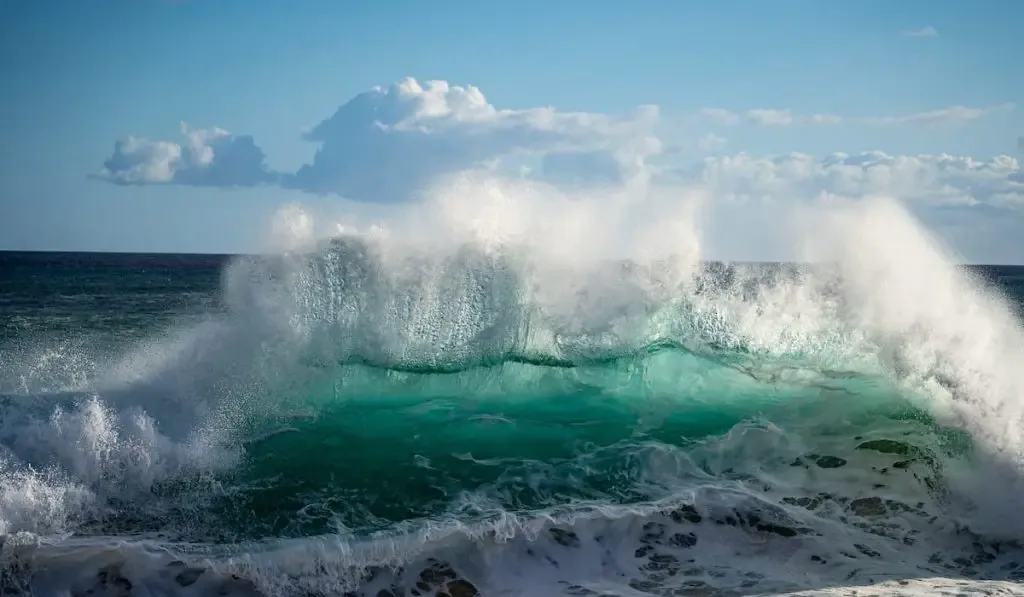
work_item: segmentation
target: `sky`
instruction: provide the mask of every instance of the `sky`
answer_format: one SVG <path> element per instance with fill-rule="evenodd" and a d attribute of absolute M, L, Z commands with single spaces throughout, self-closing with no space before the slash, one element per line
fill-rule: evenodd
<path fill-rule="evenodd" d="M 982 0 L 978 2 L 766 0 L 604 2 L 600 0 L 454 2 L 291 0 L 287 2 L 240 0 L 4 0 L 0 13 L 0 249 L 168 252 L 240 252 L 256 250 L 274 213 L 284 205 L 397 204 L 415 201 L 432 182 L 455 172 L 487 170 L 558 186 L 621 185 L 640 177 L 655 186 L 700 185 L 712 201 L 735 206 L 750 217 L 783 202 L 812 201 L 826 194 L 852 198 L 882 194 L 899 200 L 969 262 L 1024 263 L 1024 33 L 1024 3 L 1014 0 Z M 764 255 L 755 243 L 724 240 L 721 258 L 756 259 Z"/>

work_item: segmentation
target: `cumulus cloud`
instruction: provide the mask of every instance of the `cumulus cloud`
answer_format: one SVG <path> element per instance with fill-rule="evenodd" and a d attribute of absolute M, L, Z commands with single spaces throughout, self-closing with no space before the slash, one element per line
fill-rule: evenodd
<path fill-rule="evenodd" d="M 938 37 L 939 34 L 936 28 L 932 26 L 926 26 L 921 28 L 903 31 L 902 35 L 906 37 L 929 38 L 934 37 Z"/>
<path fill-rule="evenodd" d="M 164 184 L 179 184 L 201 186 L 250 186 L 275 180 L 276 176 L 266 169 L 264 152 L 257 146 L 251 136 L 236 136 L 220 128 L 194 129 L 181 122 L 180 130 L 185 139 L 183 144 L 166 141 L 152 141 L 144 138 L 130 137 L 117 142 L 112 156 L 105 161 L 99 177 L 121 185 Z"/>
<path fill-rule="evenodd" d="M 897 197 L 922 206 L 973 206 L 981 204 L 992 207 L 1024 210 L 1024 183 L 1019 179 L 1020 165 L 1017 159 L 1003 154 L 988 160 L 978 160 L 969 156 L 936 155 L 894 156 L 879 151 L 854 154 L 838 153 L 822 157 L 796 153 L 770 157 L 756 157 L 745 154 L 708 158 L 696 166 L 668 173 L 669 176 L 705 183 L 715 197 L 735 201 L 788 201 L 814 198 L 824 194 L 854 197 L 883 194 Z"/>
<path fill-rule="evenodd" d="M 657 107 L 643 106 L 633 114 L 619 117 L 588 113 L 563 113 L 550 108 L 496 109 L 475 86 L 454 86 L 442 81 L 427 81 L 423 85 L 409 78 L 389 87 L 378 87 L 351 100 L 310 131 L 305 138 L 321 145 L 312 162 L 284 180 L 286 186 L 317 193 L 331 193 L 356 199 L 390 201 L 406 199 L 435 176 L 486 166 L 501 157 L 526 153 L 549 154 L 543 168 L 555 176 L 577 174 L 581 165 L 602 170 L 596 175 L 619 179 L 650 155 L 660 152 L 660 143 L 651 132 L 659 116 Z"/>

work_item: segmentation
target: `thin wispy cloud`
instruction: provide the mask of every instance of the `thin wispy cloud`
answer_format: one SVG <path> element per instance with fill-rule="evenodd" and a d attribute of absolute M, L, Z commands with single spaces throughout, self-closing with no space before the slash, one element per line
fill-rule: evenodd
<path fill-rule="evenodd" d="M 744 112 L 735 112 L 721 108 L 704 108 L 695 115 L 697 119 L 714 124 L 732 126 L 746 124 L 761 127 L 778 127 L 802 125 L 813 125 L 820 126 L 853 123 L 876 125 L 913 125 L 922 126 L 961 125 L 997 114 L 1013 112 L 1017 107 L 1014 103 L 1008 102 L 988 107 L 952 106 L 908 114 L 900 115 L 866 116 L 844 116 L 820 113 L 808 114 L 798 114 L 788 109 L 762 108 L 749 109 Z"/>
<path fill-rule="evenodd" d="M 902 32 L 903 37 L 929 38 L 938 37 L 939 34 L 936 28 L 932 26 L 926 26 L 918 29 L 906 30 Z"/>
<path fill-rule="evenodd" d="M 1017 105 L 1008 102 L 994 106 L 982 107 L 953 106 L 945 108 L 898 116 L 869 117 L 862 120 L 867 124 L 918 125 L 927 126 L 950 125 L 958 125 L 981 119 L 994 114 L 1013 112 Z"/>

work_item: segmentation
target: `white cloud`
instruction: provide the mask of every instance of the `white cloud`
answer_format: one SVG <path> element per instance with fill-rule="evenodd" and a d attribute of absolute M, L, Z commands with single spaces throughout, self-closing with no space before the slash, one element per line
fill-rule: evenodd
<path fill-rule="evenodd" d="M 1005 103 L 999 105 L 981 108 L 974 107 L 956 106 L 911 114 L 902 116 L 870 117 L 861 120 L 868 124 L 899 125 L 906 124 L 928 126 L 962 124 L 983 118 L 996 113 L 1005 113 L 1013 111 L 1016 107 L 1014 103 Z"/>
<path fill-rule="evenodd" d="M 759 126 L 787 126 L 799 124 L 824 125 L 830 125 L 837 124 L 843 121 L 843 117 L 827 114 L 796 115 L 790 109 L 756 108 L 740 113 L 721 108 L 704 108 L 697 113 L 697 118 L 711 123 L 732 126 L 740 125 L 744 123 Z"/>
<path fill-rule="evenodd" d="M 166 141 L 153 141 L 142 138 L 130 137 L 117 142 L 113 154 L 105 163 L 98 177 L 123 185 L 160 184 L 181 184 L 201 186 L 250 186 L 274 180 L 275 176 L 265 168 L 263 151 L 255 144 L 251 136 L 235 136 L 221 128 L 193 129 L 183 122 L 180 130 L 185 139 L 183 144 Z"/>
<path fill-rule="evenodd" d="M 850 197 L 858 197 L 881 194 L 891 196 L 924 206 L 985 206 L 1024 210 L 1024 183 L 1019 179 L 1020 165 L 1015 158 L 1003 155 L 987 160 L 941 154 L 909 156 L 895 156 L 880 152 L 866 152 L 852 155 L 840 153 L 819 157 L 796 153 L 770 157 L 755 157 L 743 154 L 706 159 L 698 165 L 671 174 L 690 181 L 700 181 L 707 185 L 713 196 L 732 201 L 789 201 L 814 198 L 824 193 Z"/>
<path fill-rule="evenodd" d="M 375 88 L 346 103 L 307 134 L 306 139 L 322 144 L 313 161 L 285 180 L 287 186 L 318 193 L 332 193 L 356 199 L 391 202 L 407 199 L 438 175 L 486 166 L 505 156 L 527 153 L 552 154 L 544 169 L 554 176 L 573 176 L 585 162 L 589 168 L 602 168 L 601 176 L 618 179 L 637 167 L 648 156 L 660 152 L 660 142 L 652 133 L 660 115 L 656 106 L 642 106 L 630 115 L 619 117 L 590 113 L 564 113 L 548 107 L 516 110 L 495 108 L 475 86 L 454 86 L 442 81 L 427 81 L 423 85 L 410 78 L 386 88 Z"/>
<path fill-rule="evenodd" d="M 740 123 L 741 119 L 739 115 L 725 109 L 717 108 L 705 108 L 700 111 L 699 115 L 712 122 L 728 125 L 735 125 Z"/>
<path fill-rule="evenodd" d="M 710 153 L 719 150 L 727 144 L 727 139 L 713 133 L 708 133 L 697 140 L 697 148 L 703 152 Z"/>
<path fill-rule="evenodd" d="M 944 108 L 896 116 L 845 117 L 833 114 L 816 113 L 803 115 L 794 113 L 791 109 L 757 108 L 740 113 L 720 108 L 704 108 L 698 112 L 697 117 L 702 120 L 716 124 L 735 126 L 745 123 L 764 127 L 802 125 L 836 125 L 846 122 L 877 125 L 909 125 L 930 126 L 963 124 L 996 114 L 1012 112 L 1017 106 L 1009 102 L 993 106 L 985 107 L 952 106 Z"/>
<path fill-rule="evenodd" d="M 790 110 L 766 109 L 754 109 L 747 112 L 747 118 L 756 124 L 762 126 L 787 126 L 792 124 L 796 121 Z"/>
<path fill-rule="evenodd" d="M 938 37 L 939 34 L 935 27 L 931 26 L 926 26 L 921 28 L 912 30 L 906 30 L 902 32 L 902 36 L 925 38 Z"/>

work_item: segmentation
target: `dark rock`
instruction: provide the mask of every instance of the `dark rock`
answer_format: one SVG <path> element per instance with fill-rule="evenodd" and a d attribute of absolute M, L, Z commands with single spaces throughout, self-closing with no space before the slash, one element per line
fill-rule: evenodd
<path fill-rule="evenodd" d="M 867 517 L 884 515 L 887 511 L 881 499 L 877 497 L 869 497 L 867 498 L 860 498 L 852 501 L 849 506 L 850 510 L 859 516 Z"/>
<path fill-rule="evenodd" d="M 838 457 L 825 455 L 827 456 L 819 456 L 815 462 L 819 467 L 828 469 L 841 467 L 846 465 L 848 463 L 845 459 Z"/>
<path fill-rule="evenodd" d="M 453 581 L 457 579 L 457 575 L 451 567 L 445 563 L 431 559 L 427 561 L 427 567 L 421 573 L 416 583 L 416 587 L 425 592 L 429 592 L 432 588 L 436 588 L 441 586 L 448 581 Z"/>
<path fill-rule="evenodd" d="M 551 527 L 548 532 L 556 542 L 566 547 L 580 547 L 580 541 L 577 535 L 573 532 L 569 530 L 565 530 L 555 527 Z"/>
<path fill-rule="evenodd" d="M 665 572 L 670 575 L 675 575 L 680 570 L 680 565 L 677 559 L 673 556 L 669 554 L 655 554 L 649 558 L 649 562 L 643 569 L 650 571 L 658 571 Z"/>
<path fill-rule="evenodd" d="M 113 597 L 129 597 L 133 588 L 133 583 L 121 575 L 122 564 L 111 564 L 98 571 L 97 576 L 97 584 L 107 589 L 109 595 Z"/>
<path fill-rule="evenodd" d="M 669 544 L 677 547 L 688 548 L 694 547 L 698 542 L 698 537 L 693 533 L 676 533 L 669 539 Z"/>
<path fill-rule="evenodd" d="M 900 441 L 884 439 L 872 440 L 859 444 L 856 449 L 866 450 L 870 450 L 882 453 L 904 456 L 916 456 L 920 454 L 920 450 L 914 446 Z"/>
<path fill-rule="evenodd" d="M 695 507 L 691 505 L 684 505 L 670 512 L 670 516 L 673 521 L 680 524 L 684 521 L 696 524 L 702 522 L 702 516 L 697 511 Z"/>
<path fill-rule="evenodd" d="M 648 580 L 629 580 L 629 586 L 638 591 L 649 593 L 656 593 L 660 586 L 659 584 Z"/>
<path fill-rule="evenodd" d="M 756 529 L 763 532 L 773 533 L 782 537 L 790 538 L 798 535 L 799 531 L 790 527 L 782 525 L 767 523 L 757 525 Z"/>
<path fill-rule="evenodd" d="M 643 534 L 640 539 L 641 542 L 645 544 L 656 543 L 662 538 L 665 532 L 665 527 L 661 524 L 653 522 L 648 522 L 643 527 Z"/>
<path fill-rule="evenodd" d="M 448 583 L 445 591 L 438 593 L 438 597 L 475 597 L 479 595 L 478 589 L 471 583 L 463 579 L 458 579 Z"/>
<path fill-rule="evenodd" d="M 189 567 L 175 576 L 175 580 L 181 587 L 187 587 L 195 583 L 205 572 L 204 568 Z"/>
<path fill-rule="evenodd" d="M 819 498 L 802 497 L 796 498 L 787 497 L 782 499 L 782 502 L 791 505 L 799 506 L 809 510 L 813 510 L 817 508 L 822 504 Z"/>

